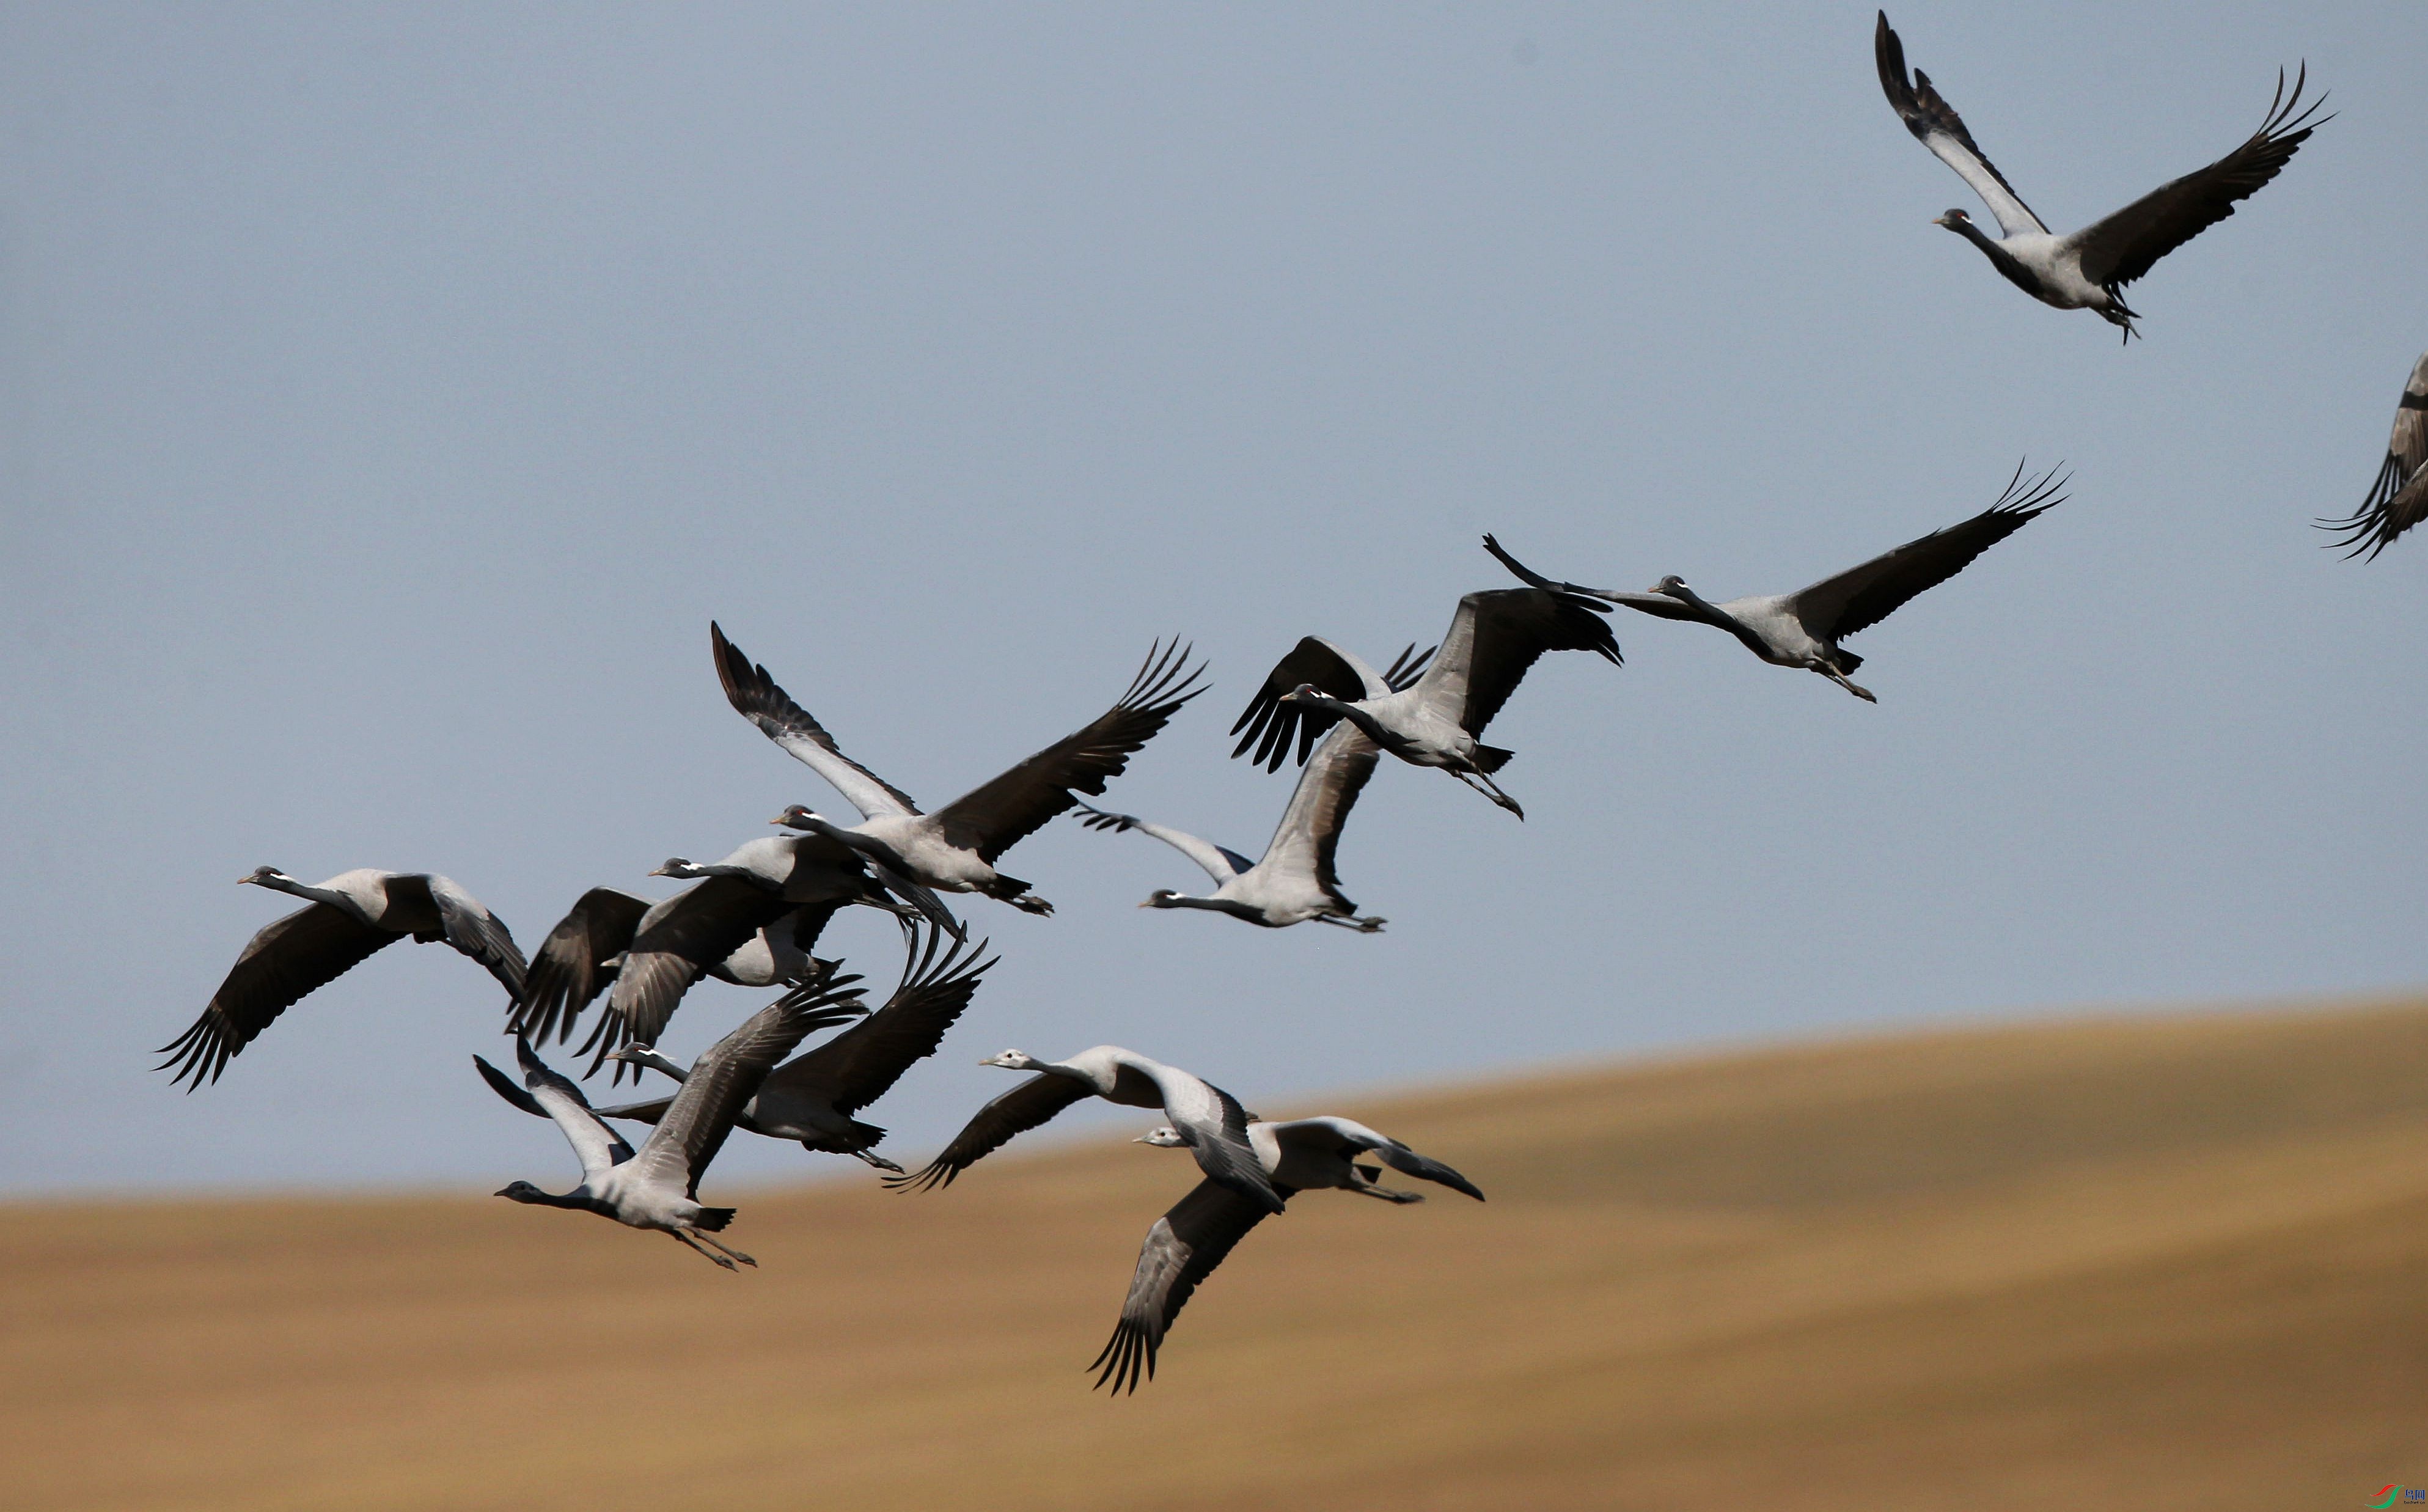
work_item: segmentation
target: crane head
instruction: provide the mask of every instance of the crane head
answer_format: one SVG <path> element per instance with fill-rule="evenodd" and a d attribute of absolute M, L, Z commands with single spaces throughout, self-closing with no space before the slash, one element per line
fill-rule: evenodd
<path fill-rule="evenodd" d="M 1935 219 L 1931 223 L 1952 231 L 1960 231 L 1972 223 L 1968 213 L 1960 207 L 1951 207 L 1940 217 Z"/>

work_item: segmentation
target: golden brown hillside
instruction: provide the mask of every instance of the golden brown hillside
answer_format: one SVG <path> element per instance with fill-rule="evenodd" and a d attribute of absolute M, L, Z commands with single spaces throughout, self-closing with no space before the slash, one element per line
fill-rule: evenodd
<path fill-rule="evenodd" d="M 2428 1484 L 2428 1008 L 2411 1004 L 2332 1011 L 2111 1021 L 1855 1042 L 1503 1085 L 1349 1109 L 1464 1169 L 1492 1195 L 1402 1208 L 1315 1192 L 1252 1236 L 1182 1316 L 1157 1382 L 1121 1402 L 1091 1393 L 1081 1370 L 1108 1332 L 1143 1228 L 1195 1178 L 1186 1157 L 1116 1142 L 983 1165 L 946 1193 L 892 1197 L 866 1181 L 742 1196 L 732 1238 L 764 1269 L 728 1276 L 667 1241 L 588 1218 L 481 1199 L 0 1207 L 0 1416 L 8 1444 L 0 1504 L 46 1508 L 1862 1508 L 2357 1509 L 2388 1483 Z"/>

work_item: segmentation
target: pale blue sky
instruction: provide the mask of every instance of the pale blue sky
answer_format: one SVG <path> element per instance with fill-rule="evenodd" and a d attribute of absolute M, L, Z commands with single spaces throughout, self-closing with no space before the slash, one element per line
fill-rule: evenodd
<path fill-rule="evenodd" d="M 284 899 L 229 884 L 262 862 L 314 879 L 361 864 L 451 874 L 534 944 L 580 890 L 752 838 L 783 803 L 833 797 L 723 707 L 705 644 L 714 616 L 871 765 L 939 803 L 1101 711 L 1158 633 L 1194 637 L 1216 685 L 1140 757 L 1109 801 L 1254 852 L 1288 785 L 1227 759 L 1227 725 L 1273 658 L 1309 631 L 1381 654 L 1439 634 L 1460 592 L 1506 582 L 1475 541 L 1488 528 L 1547 572 L 1633 588 L 1678 570 L 1713 597 L 1791 588 L 1987 505 L 2020 456 L 2072 465 L 2075 499 L 1856 643 L 1877 708 L 1699 629 L 1620 616 L 1625 669 L 1573 656 L 1544 664 L 1494 727 L 1525 825 L 1431 772 L 1383 770 L 1341 848 L 1349 894 L 1392 924 L 1378 939 L 1135 910 L 1147 891 L 1203 879 L 1163 846 L 1057 824 L 1012 854 L 1060 916 L 967 907 L 1006 960 L 945 1049 L 872 1113 L 915 1156 L 1009 1080 L 978 1056 L 1125 1043 L 1281 1109 L 1315 1093 L 1667 1047 L 2019 1010 L 2375 989 L 2428 977 L 2419 908 L 2425 539 L 2350 566 L 2305 523 L 2359 500 L 2427 324 L 2422 6 L 1917 8 L 1892 19 L 2031 204 L 2071 227 L 2225 151 L 2258 123 L 2278 66 L 2305 59 L 2339 111 L 2274 184 L 2135 287 L 2147 342 L 2030 303 L 1929 218 L 1972 196 L 1900 128 L 1873 78 L 1868 6 L 1142 8 L 0 7 L 0 744 L 17 841 L 1 874 L 0 1186 L 24 1190 L 567 1178 L 563 1146 L 481 1085 L 467 1057 L 500 1048 L 497 991 L 451 952 L 401 945 L 306 1001 L 193 1097 L 147 1069 Z M 765 997 L 709 984 L 684 1006 L 669 1047 L 689 1054 Z M 857 1169 L 738 1140 L 719 1170 L 733 1178 Z M 891 926 L 872 915 L 828 936 L 882 985 L 897 967 Z"/>

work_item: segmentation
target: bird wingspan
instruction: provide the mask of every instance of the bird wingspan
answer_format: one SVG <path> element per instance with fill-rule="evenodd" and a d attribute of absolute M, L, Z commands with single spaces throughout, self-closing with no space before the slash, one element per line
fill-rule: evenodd
<path fill-rule="evenodd" d="M 1480 737 L 1537 659 L 1550 650 L 1592 650 L 1616 666 L 1623 660 L 1605 616 L 1575 596 L 1532 587 L 1479 591 L 1463 596 L 1439 650 L 1417 686 L 1429 707 L 1458 723 L 1469 735 Z"/>
<path fill-rule="evenodd" d="M 2388 448 L 2371 489 L 2359 509 L 2348 518 L 2321 521 L 2325 528 L 2341 533 L 2332 547 L 2349 548 L 2348 556 L 2374 556 L 2428 514 L 2428 353 L 2417 362 L 2398 406 Z"/>
<path fill-rule="evenodd" d="M 1133 830 L 1169 845 L 1198 863 L 1218 885 L 1226 883 L 1249 870 L 1256 863 L 1234 851 L 1187 832 L 1151 823 L 1130 814 L 1112 813 L 1077 800 L 1075 805 L 1088 816 L 1080 821 L 1086 828 L 1115 832 Z"/>
<path fill-rule="evenodd" d="M 2260 127 L 2239 147 L 2215 162 L 2167 184 L 2067 238 L 2076 254 L 2083 275 L 2091 282 L 2113 288 L 2130 284 L 2144 275 L 2157 261 L 2213 224 L 2234 214 L 2235 205 L 2272 180 L 2323 119 L 2312 119 L 2324 103 L 2324 96 L 2302 108 L 2305 66 L 2288 97 L 2281 70 L 2276 94 Z"/>
<path fill-rule="evenodd" d="M 936 812 L 936 817 L 949 842 L 975 850 L 991 864 L 1009 847 L 1075 804 L 1074 791 L 1100 797 L 1109 779 L 1124 771 L 1128 758 L 1160 731 L 1178 709 L 1200 693 L 1205 664 L 1189 667 L 1189 647 L 1157 642 L 1124 694 L 1107 712 L 1086 726 Z"/>
<path fill-rule="evenodd" d="M 432 875 L 425 879 L 431 899 L 441 922 L 447 942 L 456 950 L 484 966 L 518 1004 L 527 976 L 528 964 L 506 926 L 472 895 L 448 878 Z"/>
<path fill-rule="evenodd" d="M 1089 1369 L 1098 1371 L 1097 1389 L 1110 1384 L 1114 1392 L 1134 1391 L 1142 1379 L 1153 1379 L 1159 1346 L 1189 1296 L 1248 1232 L 1277 1208 L 1270 1208 L 1244 1196 L 1210 1178 L 1200 1183 L 1152 1225 L 1142 1246 L 1116 1330 Z"/>
<path fill-rule="evenodd" d="M 906 961 L 904 978 L 883 1006 L 846 1030 L 769 1074 L 763 1089 L 823 1095 L 838 1112 L 849 1117 L 883 1094 L 917 1061 L 935 1053 L 943 1037 L 971 1003 L 981 978 L 999 958 L 983 958 L 988 941 L 967 948 L 957 942 L 940 957 L 939 945 L 949 937 L 933 929 L 924 931 L 924 947 Z"/>
<path fill-rule="evenodd" d="M 1813 584 L 1789 597 L 1790 606 L 1810 633 L 1828 642 L 1848 636 L 1879 622 L 1912 598 L 1956 575 L 1988 549 L 2063 500 L 2064 480 L 2054 469 L 2026 480 L 2022 465 L 1993 505 L 1971 518 L 1917 538 L 1857 567 Z"/>
<path fill-rule="evenodd" d="M 1242 735 L 1232 754 L 1235 759 L 1255 748 L 1252 762 L 1274 772 L 1289 758 L 1292 742 L 1297 742 L 1296 762 L 1305 763 L 1316 740 L 1337 720 L 1331 714 L 1280 701 L 1284 696 L 1304 683 L 1346 703 L 1385 697 L 1399 689 L 1346 649 L 1320 637 L 1305 636 L 1278 662 L 1234 725 L 1231 733 Z M 1395 666 L 1405 676 L 1405 653 Z"/>
<path fill-rule="evenodd" d="M 532 1048 L 527 1038 L 517 1034 L 515 1039 L 524 1085 L 529 1096 L 556 1123 L 581 1161 L 585 1183 L 633 1158 L 632 1148 L 599 1119 L 577 1085 L 541 1061 Z M 506 1095 L 497 1077 L 490 1083 Z"/>
<path fill-rule="evenodd" d="M 1891 105 L 1912 134 L 1968 183 L 1990 209 L 2006 236 L 2047 232 L 2047 228 L 1976 144 L 1958 112 L 1941 96 L 1922 71 L 1914 70 L 1909 81 L 1901 41 L 1881 10 L 1878 16 L 1875 38 L 1876 61 L 1881 85 Z"/>
<path fill-rule="evenodd" d="M 523 994 L 514 1027 L 545 1044 L 552 1033 L 560 1041 L 568 1036 L 575 1021 L 615 977 L 616 968 L 604 963 L 626 951 L 651 901 L 614 888 L 595 887 L 584 893 L 539 945 L 526 973 Z"/>
<path fill-rule="evenodd" d="M 731 1130 L 733 1123 L 773 1068 L 811 1032 L 861 1016 L 866 1011 L 860 988 L 829 985 L 822 992 L 791 994 L 765 1008 L 713 1045 L 696 1062 L 636 1156 L 636 1177 L 658 1183 L 681 1182 L 686 1195 L 696 1196 L 698 1181 Z"/>
<path fill-rule="evenodd" d="M 763 666 L 754 664 L 712 623 L 712 646 L 721 682 L 730 704 L 779 747 L 817 772 L 866 818 L 886 814 L 917 814 L 920 811 L 910 797 L 841 752 L 831 734 L 776 682 Z"/>
<path fill-rule="evenodd" d="M 936 1158 L 919 1171 L 885 1177 L 885 1185 L 894 1190 L 930 1190 L 950 1185 L 961 1172 L 1021 1133 L 1043 1126 L 1062 1110 L 1094 1094 L 1089 1086 L 1075 1078 L 1042 1072 L 987 1103 Z"/>
<path fill-rule="evenodd" d="M 715 876 L 701 879 L 659 909 L 632 938 L 611 991 L 606 1011 L 578 1053 L 593 1053 L 592 1073 L 619 1046 L 633 1040 L 655 1044 L 688 989 L 715 965 L 750 942 L 757 932 L 796 908 L 780 895 L 737 877 Z"/>
<path fill-rule="evenodd" d="M 1343 720 L 1326 737 L 1304 769 L 1260 863 L 1279 871 L 1311 876 L 1343 911 L 1354 912 L 1354 905 L 1341 896 L 1335 865 L 1340 830 L 1377 765 L 1379 748 L 1356 727 Z"/>
<path fill-rule="evenodd" d="M 368 925 L 341 907 L 317 902 L 267 925 L 251 939 L 202 1014 L 183 1034 L 157 1052 L 166 1058 L 156 1069 L 175 1068 L 172 1082 L 185 1082 L 189 1092 L 219 1077 L 228 1060 L 272 1023 L 287 1008 L 403 936 Z"/>

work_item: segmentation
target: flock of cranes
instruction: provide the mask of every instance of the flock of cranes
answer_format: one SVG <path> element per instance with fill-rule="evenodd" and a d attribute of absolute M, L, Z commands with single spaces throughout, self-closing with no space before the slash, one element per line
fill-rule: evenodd
<path fill-rule="evenodd" d="M 1157 1111 L 1163 1121 L 1137 1142 L 1191 1152 L 1202 1179 L 1148 1229 L 1113 1336 L 1089 1369 L 1118 1393 L 1152 1377 L 1165 1335 L 1191 1293 L 1251 1229 L 1304 1192 L 1331 1189 L 1405 1205 L 1421 1194 L 1382 1184 L 1386 1170 L 1484 1199 L 1461 1173 L 1345 1117 L 1263 1121 L 1231 1093 L 1186 1071 L 1108 1044 L 1053 1061 L 1010 1049 L 983 1063 L 1025 1075 L 915 1172 L 878 1151 L 886 1130 L 858 1117 L 943 1042 L 995 963 L 939 895 L 976 895 L 1042 916 L 1053 906 L 1000 865 L 1012 847 L 1066 811 L 1094 830 L 1140 832 L 1182 851 L 1215 881 L 1209 895 L 1156 889 L 1140 908 L 1210 910 L 1271 929 L 1314 921 L 1370 935 L 1386 926 L 1343 895 L 1337 863 L 1344 825 L 1384 757 L 1440 771 L 1522 819 L 1499 777 L 1515 753 L 1483 742 L 1491 722 L 1545 653 L 1580 650 L 1623 666 L 1609 617 L 1616 607 L 1725 630 L 1766 664 L 1813 672 L 1869 702 L 1845 639 L 1877 624 L 2061 501 L 2067 479 L 2020 466 L 1988 509 L 1794 592 L 1710 601 L 1674 574 L 1641 593 L 1588 587 L 1537 574 L 1490 534 L 1482 544 L 1522 584 L 1465 594 L 1435 649 L 1407 647 L 1381 671 L 1335 641 L 1308 634 L 1275 663 L 1232 727 L 1235 756 L 1270 771 L 1302 768 L 1260 858 L 1092 802 L 1208 683 L 1187 645 L 1157 641 L 1121 697 L 1099 717 L 931 813 L 849 756 L 817 719 L 712 623 L 712 661 L 731 708 L 823 779 L 859 816 L 847 824 L 796 803 L 770 821 L 787 832 L 750 840 L 712 863 L 673 857 L 649 875 L 688 884 L 662 900 L 599 885 L 583 892 L 527 961 L 504 923 L 452 879 L 431 874 L 355 869 L 313 885 L 266 865 L 238 879 L 305 900 L 253 937 L 197 1021 L 161 1051 L 188 1091 L 212 1081 L 288 1008 L 399 939 L 448 944 L 503 986 L 516 1073 L 474 1055 L 476 1071 L 507 1104 L 555 1124 L 581 1164 L 581 1181 L 561 1193 L 518 1179 L 496 1194 L 518 1203 L 581 1209 L 665 1234 L 729 1271 L 757 1262 L 721 1239 L 735 1211 L 699 1202 L 700 1179 L 733 1129 L 867 1162 L 898 1192 L 939 1192 L 994 1150 L 1089 1097 Z M 1973 240 L 2005 276 L 2053 306 L 2088 309 L 2137 335 L 2121 289 L 2278 174 L 2322 119 L 2282 83 L 2260 129 L 2227 156 L 2069 237 L 2051 234 L 1992 165 L 1881 14 L 1874 37 L 1882 89 L 1908 128 L 1979 193 L 2005 233 L 1993 240 L 1954 209 L 1936 222 Z M 2428 354 L 2412 371 L 2378 481 L 2336 544 L 2373 556 L 2428 512 Z M 895 991 L 872 1011 L 860 977 L 813 953 L 829 921 L 849 906 L 881 911 L 899 922 L 907 954 Z M 707 978 L 780 994 L 685 1067 L 654 1048 L 693 986 Z M 601 1108 L 537 1049 L 567 1042 L 592 1009 L 583 1076 L 664 1075 L 671 1093 Z M 647 1126 L 636 1149 L 615 1126 Z"/>

